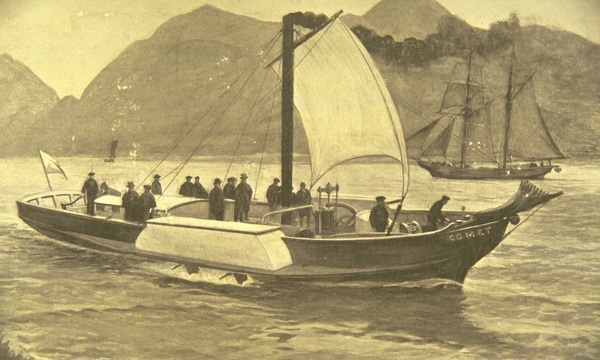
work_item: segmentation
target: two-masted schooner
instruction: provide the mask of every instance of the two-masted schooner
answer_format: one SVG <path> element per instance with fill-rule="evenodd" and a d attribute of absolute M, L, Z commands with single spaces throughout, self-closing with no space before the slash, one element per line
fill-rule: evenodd
<path fill-rule="evenodd" d="M 354 34 L 339 18 L 339 13 L 315 25 L 314 21 L 302 38 L 296 38 L 296 29 L 305 23 L 305 13 L 292 13 L 283 18 L 282 53 L 265 71 L 280 69 L 282 104 L 282 135 L 281 172 L 283 199 L 281 208 L 272 211 L 267 203 L 255 202 L 251 208 L 248 222 L 233 222 L 234 203 L 226 199 L 224 221 L 208 220 L 208 200 L 172 195 L 161 195 L 150 219 L 143 223 L 123 220 L 122 212 L 110 212 L 111 206 L 93 216 L 85 213 L 84 199 L 79 191 L 52 191 L 27 196 L 17 202 L 19 217 L 34 229 L 50 237 L 90 247 L 136 254 L 147 257 L 251 276 L 262 281 L 324 280 L 333 281 L 363 280 L 393 282 L 437 278 L 463 282 L 469 269 L 498 245 L 508 234 L 508 226 L 520 223 L 518 213 L 541 206 L 563 192 L 550 194 L 525 181 L 516 193 L 504 206 L 477 212 L 445 212 L 451 222 L 440 228 L 426 229 L 427 210 L 398 210 L 390 218 L 388 232 L 375 232 L 361 220 L 373 203 L 358 199 L 343 198 L 323 204 L 319 202 L 295 207 L 290 203 L 294 163 L 292 142 L 294 107 L 299 111 L 307 135 L 310 154 L 311 188 L 323 182 L 330 170 L 350 160 L 367 157 L 392 159 L 394 164 L 389 170 L 403 180 L 397 194 L 404 200 L 408 190 L 408 165 L 402 128 L 395 105 L 383 79 L 368 52 Z M 286 214 L 309 211 L 314 221 L 307 228 L 290 221 Z M 95 203 L 119 207 L 120 197 L 102 196 Z M 263 58 L 261 68 L 271 59 Z M 417 224 L 410 227 L 398 225 Z"/>
<path fill-rule="evenodd" d="M 447 85 L 439 112 L 442 116 L 410 137 L 410 141 L 421 143 L 422 152 L 418 159 L 418 164 L 433 176 L 454 179 L 540 179 L 554 169 L 560 172 L 560 167 L 550 164 L 552 160 L 564 157 L 549 133 L 536 100 L 532 74 L 519 84 L 514 81 L 512 54 L 504 101 L 505 112 L 497 117 L 501 123 L 502 138 L 495 137 L 490 112 L 491 102 L 485 102 L 482 66 L 473 64 L 471 55 L 468 62 L 456 64 Z"/>

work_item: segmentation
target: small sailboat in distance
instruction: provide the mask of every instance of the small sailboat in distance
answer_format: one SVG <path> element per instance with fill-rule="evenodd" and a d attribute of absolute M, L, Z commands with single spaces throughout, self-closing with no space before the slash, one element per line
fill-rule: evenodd
<path fill-rule="evenodd" d="M 110 156 L 108 159 L 104 159 L 104 162 L 114 162 L 116 157 L 116 152 L 119 140 L 117 139 L 111 142 L 110 152 Z"/>

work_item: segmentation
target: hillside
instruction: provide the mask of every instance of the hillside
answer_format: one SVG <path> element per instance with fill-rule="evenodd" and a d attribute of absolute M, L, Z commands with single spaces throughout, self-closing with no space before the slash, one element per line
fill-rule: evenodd
<path fill-rule="evenodd" d="M 31 131 L 44 132 L 43 124 L 38 123 L 38 118 L 54 107 L 58 100 L 56 92 L 35 75 L 28 67 L 4 53 L 0 58 L 0 96 L 2 100 L 0 110 L 0 127 L 4 133 L 12 136 L 0 136 L 0 148 L 2 154 L 21 154 L 19 144 L 30 143 Z"/>
<path fill-rule="evenodd" d="M 344 22 L 350 27 L 361 25 L 374 30 L 379 34 L 384 35 L 391 35 L 396 41 L 411 37 L 421 39 L 432 33 L 436 32 L 439 19 L 443 16 L 450 15 L 450 12 L 441 5 L 436 0 L 383 0 L 377 4 L 362 16 L 358 16 L 350 14 L 343 16 Z"/>
<path fill-rule="evenodd" d="M 242 127 L 231 123 L 245 121 L 243 114 L 247 112 L 263 78 L 249 80 L 244 92 L 237 95 L 234 107 L 223 113 L 230 96 L 234 96 L 245 77 L 238 79 L 240 73 L 247 74 L 265 45 L 279 30 L 279 24 L 263 22 L 225 12 L 210 6 L 204 6 L 196 11 L 176 17 L 162 25 L 150 39 L 134 43 L 125 50 L 90 83 L 79 100 L 59 105 L 51 115 L 49 123 L 64 124 L 65 131 L 53 134 L 61 141 L 46 144 L 49 148 L 61 152 L 74 152 L 95 155 L 106 153 L 111 139 L 120 138 L 120 151 L 126 153 L 135 147 L 142 156 L 152 153 L 167 153 L 198 121 L 199 124 L 188 137 L 189 141 L 180 144 L 181 154 L 188 154 L 209 129 L 213 135 L 204 153 L 223 153 L 231 149 L 231 143 L 238 142 Z M 271 97 L 257 105 L 260 125 L 250 128 L 241 146 L 241 152 L 260 152 L 268 119 L 264 117 L 271 105 Z M 275 77 L 272 73 L 263 88 L 268 89 L 275 85 Z M 218 101 L 219 105 L 206 116 L 203 115 Z M 261 67 L 262 73 L 268 72 Z"/>
<path fill-rule="evenodd" d="M 266 149 L 271 152 L 279 150 L 279 117 L 280 97 L 266 96 L 254 103 L 260 90 L 275 89 L 276 78 L 256 75 L 250 79 L 242 92 L 237 92 L 246 78 L 238 78 L 240 73 L 248 74 L 266 43 L 278 33 L 281 25 L 232 14 L 207 5 L 195 11 L 176 17 L 159 27 L 152 37 L 129 46 L 91 82 L 79 100 L 69 96 L 56 103 L 56 94 L 48 104 L 56 104 L 52 111 L 39 113 L 44 116 L 28 117 L 31 127 L 19 133 L 35 136 L 33 129 L 43 127 L 45 131 L 32 141 L 11 144 L 3 152 L 16 152 L 41 146 L 56 154 L 108 155 L 109 141 L 119 137 L 121 154 L 135 148 L 142 157 L 168 153 L 185 134 L 190 134 L 174 153 L 184 157 L 201 143 L 199 155 L 232 154 L 239 142 L 238 154 L 254 154 L 262 151 L 267 128 L 270 134 Z M 466 59 L 464 33 L 474 33 L 479 39 L 487 38 L 491 33 L 483 30 L 472 31 L 469 25 L 448 16 L 443 8 L 431 1 L 384 0 L 361 18 L 346 14 L 344 21 L 365 21 L 376 24 L 375 30 L 394 25 L 394 38 L 429 33 L 423 40 L 412 39 L 394 47 L 396 54 L 384 51 L 384 43 L 370 49 L 396 101 L 406 135 L 410 135 L 436 118 L 446 82 L 455 63 Z M 593 148 L 599 144 L 600 82 L 597 61 L 600 47 L 576 35 L 539 26 L 522 27 L 515 49 L 520 73 L 536 72 L 534 77 L 539 103 L 551 131 L 561 149 L 568 154 L 577 153 L 582 146 Z M 496 38 L 496 45 L 476 54 L 475 63 L 483 65 L 487 99 L 502 98 L 510 53 Z M 301 124 L 297 122 L 296 152 L 307 152 Z M 418 14 L 411 33 L 400 27 L 410 23 L 403 17 Z M 399 62 L 393 59 L 397 54 L 411 56 L 411 62 Z M 235 98 L 234 105 L 226 111 L 227 104 Z M 265 74 L 261 65 L 255 74 Z M 501 101 L 495 101 L 493 106 L 501 106 Z M 441 28 L 444 34 L 435 34 Z M 278 44 L 272 51 L 278 53 Z"/>

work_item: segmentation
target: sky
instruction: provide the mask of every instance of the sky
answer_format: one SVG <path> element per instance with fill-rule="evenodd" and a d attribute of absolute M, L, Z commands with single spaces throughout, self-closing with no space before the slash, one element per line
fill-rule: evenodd
<path fill-rule="evenodd" d="M 380 0 L 119 0 L 0 0 L 0 53 L 7 53 L 33 70 L 42 80 L 55 89 L 60 97 L 71 95 L 79 98 L 86 87 L 100 71 L 134 41 L 149 38 L 159 26 L 175 16 L 192 11 L 208 3 L 225 10 L 265 20 L 278 21 L 283 14 L 293 11 L 311 11 L 330 15 L 341 9 L 346 13 L 363 14 Z M 507 18 L 510 13 L 517 13 L 523 26 L 535 23 L 571 31 L 600 44 L 600 0 L 437 0 L 445 7 L 474 26 L 485 28 L 492 22 Z"/>

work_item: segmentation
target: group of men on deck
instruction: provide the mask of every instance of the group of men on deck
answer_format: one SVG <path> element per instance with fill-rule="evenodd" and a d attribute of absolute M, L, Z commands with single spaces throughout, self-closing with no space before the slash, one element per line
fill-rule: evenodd
<path fill-rule="evenodd" d="M 151 192 L 152 186 L 147 184 L 143 186 L 144 190 L 141 196 L 135 190 L 135 186 L 133 182 L 128 182 L 127 187 L 128 189 L 122 197 L 122 207 L 125 209 L 124 220 L 143 222 L 151 218 L 151 210 L 157 206 L 156 201 L 153 193 Z"/>
<path fill-rule="evenodd" d="M 127 182 L 128 189 L 122 197 L 122 206 L 125 211 L 124 216 L 125 220 L 144 222 L 151 216 L 151 209 L 156 208 L 156 201 L 151 191 L 152 185 L 144 185 L 144 193 L 140 196 L 135 190 L 135 186 L 133 182 Z M 85 197 L 87 206 L 86 213 L 90 215 L 95 215 L 96 206 L 95 201 L 98 197 L 105 195 L 114 195 L 118 196 L 122 195 L 119 191 L 109 188 L 107 183 L 104 181 L 100 187 L 95 179 L 95 172 L 90 172 L 82 188 L 82 192 Z M 161 177 L 157 175 L 159 179 Z"/>
<path fill-rule="evenodd" d="M 274 178 L 272 184 L 267 189 L 266 196 L 269 207 L 271 211 L 275 211 L 282 201 L 282 189 L 279 184 L 280 182 L 279 178 Z M 290 202 L 291 202 L 291 206 L 296 206 L 311 205 L 312 201 L 312 197 L 304 182 L 301 182 L 299 191 L 294 194 L 292 186 L 292 190 Z M 299 210 L 299 218 L 300 226 L 303 226 L 303 221 L 306 216 L 307 222 L 307 226 L 310 226 L 310 209 L 307 208 Z"/>
<path fill-rule="evenodd" d="M 216 178 L 213 183 L 213 187 L 209 194 L 200 182 L 200 178 L 196 176 L 195 183 L 191 183 L 192 176 L 187 176 L 186 181 L 180 188 L 179 194 L 185 196 L 209 199 L 209 219 L 224 221 L 225 199 L 231 199 L 235 201 L 234 210 L 234 221 L 247 221 L 253 194 L 251 186 L 247 182 L 248 177 L 244 172 L 240 176 L 241 182 L 236 186 L 237 181 L 236 177 L 228 177 L 226 186 L 221 190 L 222 182 L 220 178 Z M 122 206 L 125 211 L 124 220 L 144 222 L 151 216 L 151 210 L 157 206 L 154 194 L 162 195 L 162 187 L 160 183 L 160 175 L 156 174 L 152 185 L 143 185 L 144 191 L 140 196 L 135 190 L 134 182 L 127 182 L 128 189 L 122 197 Z M 82 192 L 85 196 L 87 203 L 87 214 L 95 216 L 95 199 L 103 195 L 113 195 L 117 191 L 109 188 L 105 181 L 99 188 L 94 172 L 90 172 L 82 188 Z M 385 204 L 386 197 L 382 196 L 376 197 L 377 205 L 371 209 L 369 221 L 374 231 L 379 232 L 385 232 L 388 228 L 389 213 Z M 447 224 L 450 220 L 443 216 L 442 209 L 451 199 L 445 195 L 432 205 L 427 215 L 428 225 L 431 229 L 436 229 L 441 225 Z M 277 206 L 281 204 L 282 189 L 278 178 L 274 178 L 266 193 L 267 200 L 271 211 L 275 211 Z M 312 200 L 311 194 L 303 181 L 297 194 L 292 192 L 292 206 L 310 205 Z M 307 226 L 310 226 L 310 209 L 304 209 L 300 212 L 300 225 L 303 226 L 303 218 L 307 217 Z"/>

